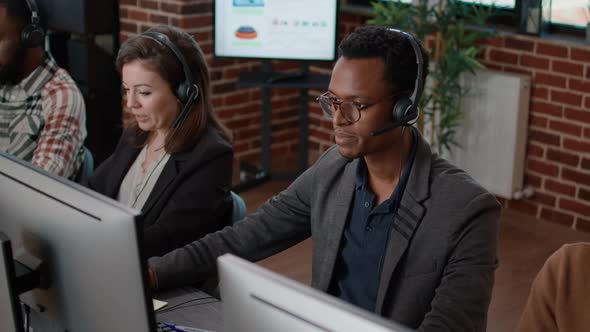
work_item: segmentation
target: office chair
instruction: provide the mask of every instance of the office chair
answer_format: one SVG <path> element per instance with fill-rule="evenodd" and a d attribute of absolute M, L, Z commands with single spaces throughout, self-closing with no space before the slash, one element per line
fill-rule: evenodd
<path fill-rule="evenodd" d="M 94 170 L 94 159 L 92 153 L 88 147 L 82 146 L 83 151 L 84 155 L 84 159 L 76 176 L 74 180 L 78 183 L 85 184 L 88 180 L 93 174 Z"/>
<path fill-rule="evenodd" d="M 231 190 L 230 192 L 233 202 L 233 210 L 232 215 L 231 226 L 243 219 L 246 215 L 246 211 L 247 211 L 245 202 L 241 196 Z M 218 277 L 208 279 L 199 287 L 204 291 L 214 297 L 220 300 L 220 293 L 218 283 Z"/>
<path fill-rule="evenodd" d="M 233 201 L 232 224 L 236 223 L 238 221 L 243 219 L 246 215 L 246 205 L 243 199 L 239 195 L 232 191 L 230 191 L 231 196 Z"/>

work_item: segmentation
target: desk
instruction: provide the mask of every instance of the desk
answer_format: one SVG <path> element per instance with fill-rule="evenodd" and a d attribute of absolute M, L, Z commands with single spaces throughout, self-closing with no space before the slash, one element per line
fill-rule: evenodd
<path fill-rule="evenodd" d="M 197 328 L 218 332 L 223 330 L 221 302 L 196 288 L 190 287 L 185 287 L 153 294 L 154 298 L 159 300 L 168 302 L 168 305 L 156 312 L 156 321 Z"/>

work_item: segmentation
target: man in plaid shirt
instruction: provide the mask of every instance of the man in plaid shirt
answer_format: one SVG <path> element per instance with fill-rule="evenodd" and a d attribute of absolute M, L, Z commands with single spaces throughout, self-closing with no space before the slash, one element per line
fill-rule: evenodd
<path fill-rule="evenodd" d="M 84 157 L 82 145 L 86 136 L 85 121 L 85 107 L 83 98 L 74 81 L 64 69 L 59 68 L 55 61 L 44 51 L 42 39 L 32 44 L 24 37 L 26 26 L 36 22 L 35 11 L 23 0 L 0 0 L 0 149 L 57 175 L 67 177 L 74 177 L 80 168 Z"/>

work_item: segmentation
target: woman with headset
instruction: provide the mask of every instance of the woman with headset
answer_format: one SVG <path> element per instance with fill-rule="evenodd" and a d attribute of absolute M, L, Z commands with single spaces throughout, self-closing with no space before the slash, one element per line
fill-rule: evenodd
<path fill-rule="evenodd" d="M 113 154 L 100 165 L 88 182 L 89 187 L 126 205 L 141 211 L 143 226 L 143 252 L 146 257 L 159 256 L 193 241 L 230 223 L 232 208 L 230 193 L 233 155 L 229 131 L 221 124 L 213 111 L 208 67 L 201 49 L 191 36 L 177 28 L 165 26 L 157 26 L 127 41 L 121 46 L 115 63 L 122 79 L 122 89 L 128 120 L 124 122 L 124 132 Z"/>

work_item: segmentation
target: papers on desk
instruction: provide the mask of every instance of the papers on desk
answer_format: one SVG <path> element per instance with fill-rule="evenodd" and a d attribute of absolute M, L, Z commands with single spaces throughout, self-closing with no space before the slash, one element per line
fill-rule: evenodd
<path fill-rule="evenodd" d="M 169 303 L 162 301 L 158 301 L 160 300 L 153 299 L 153 306 L 155 311 L 157 311 L 162 308 L 164 307 Z"/>

